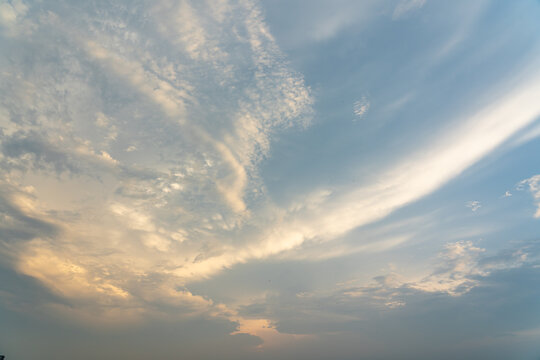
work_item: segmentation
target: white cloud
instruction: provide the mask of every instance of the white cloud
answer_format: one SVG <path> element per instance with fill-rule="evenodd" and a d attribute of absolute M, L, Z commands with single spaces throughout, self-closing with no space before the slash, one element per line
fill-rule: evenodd
<path fill-rule="evenodd" d="M 368 97 L 362 96 L 359 100 L 355 101 L 353 105 L 353 111 L 356 116 L 360 119 L 364 118 L 368 111 L 370 107 L 370 103 L 367 98 Z"/>
<path fill-rule="evenodd" d="M 529 266 L 535 263 L 536 256 L 534 248 L 530 249 L 530 245 L 523 245 L 514 249 L 501 251 L 498 255 L 487 255 L 486 249 L 478 247 L 471 241 L 459 241 L 446 244 L 433 262 L 435 265 L 429 270 L 427 275 L 421 276 L 408 276 L 396 269 L 387 274 L 374 277 L 370 283 L 360 286 L 352 286 L 359 281 L 353 280 L 338 285 L 338 293 L 346 298 L 354 298 L 359 304 L 362 298 L 364 305 L 368 299 L 377 304 L 391 309 L 407 306 L 407 298 L 417 292 L 426 294 L 435 293 L 445 294 L 455 298 L 466 294 L 476 287 L 481 286 L 483 279 L 496 272 Z"/>
<path fill-rule="evenodd" d="M 409 283 L 407 286 L 419 290 L 427 292 L 445 292 L 453 296 L 461 295 L 469 291 L 479 283 L 473 278 L 478 275 L 488 275 L 487 271 L 478 266 L 478 256 L 484 252 L 486 249 L 476 247 L 471 241 L 459 241 L 461 242 L 452 243 L 445 245 L 445 251 L 439 255 L 440 260 L 439 264 L 433 273 L 419 281 Z"/>
<path fill-rule="evenodd" d="M 476 201 L 470 201 L 466 202 L 465 206 L 471 209 L 471 211 L 476 212 L 480 207 L 481 209 L 481 204 L 480 202 L 475 200 Z"/>
<path fill-rule="evenodd" d="M 537 204 L 538 208 L 535 214 L 534 215 L 535 218 L 540 218 L 540 175 L 536 175 L 521 181 L 518 185 L 518 189 L 523 189 L 521 188 L 527 187 L 530 192 L 535 200 Z"/>

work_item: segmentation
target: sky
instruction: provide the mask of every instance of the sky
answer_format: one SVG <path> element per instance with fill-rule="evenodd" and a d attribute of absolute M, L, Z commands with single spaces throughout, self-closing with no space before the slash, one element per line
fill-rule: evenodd
<path fill-rule="evenodd" d="M 540 1 L 458 0 L 130 0 L 0 0 L 0 352 L 7 360 L 136 359 L 293 359 L 348 360 L 449 359 L 536 360 L 540 359 L 540 55 Z"/>

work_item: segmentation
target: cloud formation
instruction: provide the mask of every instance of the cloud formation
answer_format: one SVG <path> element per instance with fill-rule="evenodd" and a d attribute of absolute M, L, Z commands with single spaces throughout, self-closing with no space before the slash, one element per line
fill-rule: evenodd
<path fill-rule="evenodd" d="M 366 52 L 358 32 L 360 19 L 378 19 L 378 25 L 401 40 L 403 21 L 391 21 L 424 7 L 423 1 L 367 2 L 357 5 L 349 1 L 306 25 L 318 30 L 303 37 L 303 56 L 291 49 L 293 64 L 280 48 L 267 21 L 268 9 L 253 0 L 168 0 L 129 3 L 10 1 L 0 4 L 0 280 L 7 285 L 0 290 L 0 312 L 57 324 L 67 321 L 77 329 L 140 329 L 135 338 L 141 338 L 157 324 L 185 335 L 184 343 L 194 341 L 177 323 L 213 328 L 196 332 L 211 334 L 237 358 L 232 348 L 249 346 L 268 357 L 299 345 L 309 350 L 338 334 L 356 334 L 376 324 L 379 315 L 389 331 L 403 316 L 412 327 L 424 304 L 441 301 L 438 311 L 447 315 L 446 306 L 462 306 L 469 297 L 481 301 L 490 281 L 507 286 L 510 282 L 500 278 L 514 273 L 535 274 L 537 263 L 536 243 L 495 253 L 477 239 L 497 227 L 483 222 L 479 213 L 450 234 L 427 224 L 455 200 L 461 217 L 464 202 L 476 195 L 462 193 L 405 218 L 398 214 L 443 189 L 536 122 L 540 113 L 540 74 L 532 51 L 512 74 L 489 84 L 489 91 L 468 102 L 441 106 L 419 80 L 405 95 L 393 90 L 403 76 L 386 83 L 379 77 L 377 50 L 399 73 L 421 68 L 411 76 L 429 80 L 446 95 L 453 72 L 440 71 L 439 78 L 431 74 L 451 52 L 441 51 L 439 38 L 423 50 L 430 54 L 426 69 L 387 52 L 402 46 L 391 39 Z M 284 171 L 280 184 L 298 181 L 295 176 L 309 166 L 317 167 L 319 182 L 304 181 L 294 194 L 278 201 L 279 192 L 268 185 L 274 169 L 267 159 L 281 156 L 293 172 Z M 309 46 L 315 46 L 335 62 L 319 73 Z M 533 176 L 519 183 L 540 203 L 540 178 Z M 477 18 L 476 14 L 462 30 L 457 29 L 459 42 L 467 38 Z M 342 88 L 336 67 L 352 70 Z M 375 131 L 366 120 L 351 124 L 350 115 L 379 124 Z M 355 46 L 340 47 L 333 42 L 353 39 Z M 342 166 L 351 170 L 342 176 L 331 171 Z M 476 212 L 481 204 L 473 200 L 465 205 Z M 254 281 L 257 268 L 271 269 Z M 359 180 L 349 181 L 349 173 L 361 173 Z M 416 118 L 428 118 L 425 131 Z M 218 283 L 231 272 L 239 277 Z M 392 88 L 390 96 L 381 96 L 382 88 Z M 370 347 L 378 339 L 367 331 Z M 410 268 L 400 269 L 404 260 L 413 263 Z M 277 270 L 288 269 L 273 278 L 267 276 Z M 482 57 L 477 54 L 466 59 L 472 63 Z M 355 66 L 364 79 L 353 78 Z M 525 331 L 523 323 L 508 330 Z M 314 10 L 325 14 L 328 4 Z M 312 71 L 308 80 L 299 71 Z M 351 150 L 344 138 L 360 150 Z M 418 105 L 432 103 L 435 110 Z M 354 32 L 341 34 L 354 25 Z"/>
<path fill-rule="evenodd" d="M 9 221 L 3 228 L 3 254 L 9 254 L 17 270 L 40 281 L 54 293 L 79 304 L 74 307 L 108 316 L 110 309 L 138 313 L 157 301 L 189 309 L 212 310 L 213 302 L 176 288 L 198 273 L 188 273 L 182 279 L 172 275 L 187 264 L 196 264 L 231 247 L 250 215 L 265 202 L 257 165 L 268 154 L 271 141 L 280 131 L 295 126 L 301 129 L 310 123 L 312 97 L 301 76 L 290 68 L 268 30 L 257 5 L 249 0 L 238 3 L 222 2 L 208 13 L 202 3 L 165 1 L 132 7 L 108 7 L 98 2 L 89 7 L 62 1 L 54 6 L 17 2 L 2 4 L 2 22 L 11 29 L 26 13 L 35 31 L 27 38 L 12 31 L 3 43 L 13 60 L 2 74 L 1 137 L 2 188 L 6 197 L 4 210 Z M 40 56 L 28 56 L 38 47 Z M 12 242 L 14 236 L 26 241 Z"/>
<path fill-rule="evenodd" d="M 492 104 L 461 121 L 454 131 L 438 137 L 415 155 L 409 155 L 365 186 L 309 195 L 298 208 L 276 209 L 264 195 L 264 186 L 258 177 L 257 163 L 268 154 L 273 133 L 296 124 L 304 127 L 310 114 L 311 97 L 300 76 L 288 68 L 255 3 L 224 4 L 208 14 L 192 2 L 163 2 L 130 10 L 135 25 L 145 11 L 159 24 L 157 33 L 143 34 L 124 20 L 125 8 L 118 8 L 103 18 L 91 13 L 79 18 L 66 4 L 67 20 L 51 11 L 35 21 L 44 33 L 60 37 L 58 43 L 41 45 L 50 58 L 36 58 L 26 65 L 34 69 L 23 82 L 7 74 L 5 84 L 15 90 L 4 101 L 5 126 L 2 143 L 2 160 L 13 185 L 18 187 L 54 172 L 59 179 L 35 189 L 37 206 L 26 210 L 28 215 L 46 219 L 62 229 L 58 238 L 33 240 L 20 247 L 19 270 L 61 288 L 58 293 L 71 294 L 69 279 L 93 273 L 93 255 L 82 256 L 89 243 L 101 255 L 101 264 L 114 280 L 76 280 L 98 293 L 128 298 L 131 279 L 157 274 L 181 284 L 211 275 L 235 264 L 279 254 L 313 240 L 332 240 L 357 227 L 381 219 L 393 211 L 436 190 L 530 122 L 540 113 L 536 100 L 540 90 L 535 77 L 523 82 Z M 72 203 L 80 194 L 64 193 L 54 206 L 38 196 L 67 185 L 99 188 L 103 196 L 86 203 L 84 211 Z M 69 262 L 48 272 L 49 264 L 38 259 L 39 248 L 51 252 L 47 258 L 70 258 Z M 15 55 L 21 57 L 38 39 L 31 38 Z M 210 77 L 202 83 L 195 75 L 203 71 Z M 111 90 L 122 106 L 108 100 Z M 357 110 L 364 116 L 368 105 L 363 103 Z M 157 39 L 170 45 L 166 49 L 158 47 Z M 82 26 L 88 27 L 86 34 L 76 30 Z M 171 63 L 172 56 L 183 61 Z M 511 112 L 514 121 L 505 121 Z M 84 235 L 78 244 L 71 241 Z"/>

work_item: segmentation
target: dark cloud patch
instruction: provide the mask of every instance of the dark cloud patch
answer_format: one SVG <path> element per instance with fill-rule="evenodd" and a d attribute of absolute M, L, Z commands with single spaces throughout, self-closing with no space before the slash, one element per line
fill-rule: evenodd
<path fill-rule="evenodd" d="M 58 233 L 59 229 L 54 225 L 46 221 L 27 215 L 11 202 L 4 197 L 5 194 L 0 193 L 0 217 L 3 219 L 0 222 L 0 243 L 11 243 L 20 240 L 28 240 L 39 236 L 42 237 L 52 237 Z"/>
<path fill-rule="evenodd" d="M 41 304 L 49 302 L 54 302 L 62 304 L 68 304 L 65 300 L 53 294 L 45 287 L 35 279 L 19 273 L 8 267 L 3 266 L 0 262 L 0 283 L 2 284 L 0 288 L 1 293 L 0 298 L 1 306 L 7 309 L 24 314 L 29 315 L 34 312 Z"/>
<path fill-rule="evenodd" d="M 1 145 L 2 153 L 9 159 L 15 159 L 19 161 L 14 166 L 26 164 L 35 169 L 42 170 L 52 168 L 58 175 L 65 172 L 74 173 L 80 173 L 80 168 L 76 163 L 67 153 L 62 151 L 56 146 L 52 144 L 41 135 L 34 131 L 25 132 L 19 131 L 10 136 L 4 136 L 1 140 Z"/>

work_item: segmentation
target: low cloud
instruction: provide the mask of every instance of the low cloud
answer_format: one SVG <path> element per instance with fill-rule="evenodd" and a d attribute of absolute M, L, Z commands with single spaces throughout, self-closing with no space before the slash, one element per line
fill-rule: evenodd
<path fill-rule="evenodd" d="M 467 240 L 447 244 L 437 258 L 433 259 L 434 267 L 428 276 L 417 279 L 406 278 L 398 269 L 389 274 L 377 276 L 368 284 L 355 287 L 352 280 L 339 285 L 330 295 L 327 290 L 293 294 L 285 290 L 267 295 L 263 301 L 242 307 L 242 315 L 254 317 L 266 316 L 275 322 L 279 331 L 292 334 L 312 334 L 317 340 L 309 345 L 316 348 L 318 344 L 328 342 L 326 346 L 336 346 L 335 334 L 363 339 L 354 349 L 367 353 L 372 351 L 386 359 L 400 359 L 399 351 L 408 351 L 410 344 L 415 344 L 415 358 L 424 359 L 433 358 L 433 348 L 444 358 L 460 357 L 469 358 L 471 353 L 476 353 L 478 357 L 486 356 L 493 347 L 485 347 L 486 343 L 503 342 L 502 348 L 519 354 L 522 345 L 531 339 L 525 334 L 517 335 L 534 327 L 534 320 L 530 319 L 530 311 L 536 311 L 538 291 L 529 291 L 531 283 L 538 283 L 540 246 L 537 241 L 523 242 L 492 255 Z M 382 332 L 385 338 L 384 345 L 378 343 Z M 505 359 L 505 354 L 494 358 Z M 515 293 L 524 295 L 516 298 Z"/>

